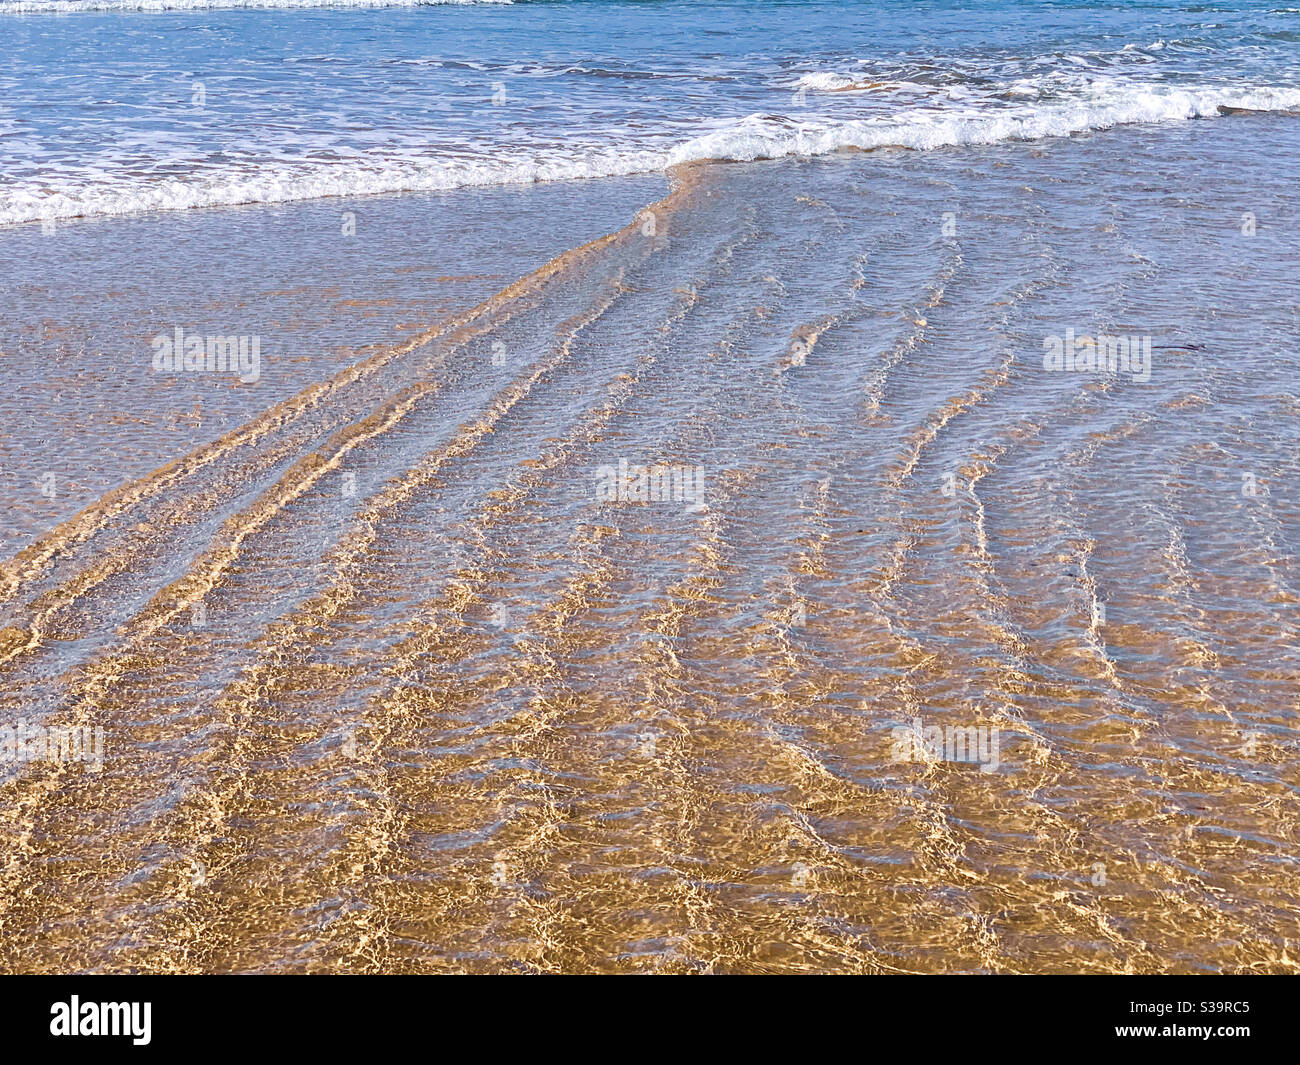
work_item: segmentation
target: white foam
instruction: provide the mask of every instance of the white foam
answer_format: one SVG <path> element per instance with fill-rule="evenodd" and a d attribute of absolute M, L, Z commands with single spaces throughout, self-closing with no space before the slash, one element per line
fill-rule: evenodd
<path fill-rule="evenodd" d="M 795 83 L 795 88 L 823 92 L 841 90 L 857 84 L 857 80 L 849 76 L 833 71 L 807 73 L 801 76 Z"/>
<path fill-rule="evenodd" d="M 866 72 L 855 77 L 832 71 L 803 74 L 794 84 L 794 89 L 828 93 L 860 92 L 865 91 L 903 93 L 916 92 L 929 94 L 938 91 L 935 86 L 909 81 L 874 77 Z"/>
<path fill-rule="evenodd" d="M 612 144 L 536 149 L 505 158 L 499 150 L 453 159 L 413 149 L 334 163 L 313 163 L 279 160 L 237 172 L 226 170 L 196 171 L 188 178 L 110 180 L 97 184 L 78 183 L 59 189 L 57 178 L 48 174 L 29 187 L 11 186 L 0 210 L 0 225 L 52 219 L 255 203 L 277 203 L 322 198 L 654 173 L 680 163 L 710 159 L 742 161 L 895 146 L 919 150 L 1063 136 L 1129 124 L 1170 122 L 1218 116 L 1220 106 L 1266 111 L 1300 109 L 1300 88 L 1222 88 L 1175 89 L 1118 81 L 1094 84 L 1089 97 L 1036 105 L 917 107 L 865 119 L 793 118 L 755 115 L 718 124 L 709 132 L 678 144 Z"/>
<path fill-rule="evenodd" d="M 871 149 L 895 145 L 920 150 L 1062 136 L 1130 124 L 1167 122 L 1218 116 L 1220 106 L 1266 111 L 1300 109 L 1300 89 L 1190 90 L 1160 90 L 1128 85 L 1111 87 L 1104 102 L 1071 101 L 1028 109 L 1009 108 L 997 111 L 950 113 L 918 108 L 885 118 L 828 122 L 803 122 L 792 128 L 789 123 L 756 116 L 685 143 L 672 153 L 674 162 L 711 158 L 741 161 L 795 155 L 817 155 L 848 148 Z"/>
<path fill-rule="evenodd" d="M 0 0 L 0 15 L 67 14 L 83 12 L 150 12 L 199 11 L 232 9 L 373 8 L 487 4 L 510 4 L 514 0 Z"/>

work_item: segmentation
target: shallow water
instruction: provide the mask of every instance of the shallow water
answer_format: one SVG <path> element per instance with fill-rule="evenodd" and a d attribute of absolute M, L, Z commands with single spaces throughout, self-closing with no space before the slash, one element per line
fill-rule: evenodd
<path fill-rule="evenodd" d="M 585 181 L 580 195 L 560 184 L 478 190 L 472 202 L 474 226 L 465 227 L 465 199 L 446 194 L 340 200 L 58 223 L 54 228 L 16 227 L 0 235 L 0 300 L 0 363 L 9 370 L 10 388 L 0 398 L 0 491 L 9 504 L 0 515 L 0 543 L 10 554 L 112 489 L 221 436 L 313 383 L 399 340 L 417 337 L 446 315 L 463 312 L 576 244 L 604 235 L 665 191 L 666 179 L 655 178 Z M 155 338 L 174 339 L 178 328 L 183 336 L 258 337 L 258 365 L 218 372 L 170 372 L 155 365 Z"/>
<path fill-rule="evenodd" d="M 26 543 L 0 570 L 5 716 L 105 728 L 103 766 L 34 761 L 4 769 L 0 966 L 25 971 L 1287 972 L 1296 968 L 1298 776 L 1295 721 L 1300 433 L 1294 280 L 1300 249 L 1294 194 L 1300 151 L 1291 117 L 1237 116 L 1020 143 L 686 167 L 647 214 L 651 180 L 594 197 L 619 224 L 511 286 L 475 287 L 446 317 L 422 303 L 362 326 L 307 295 L 285 331 L 367 350 L 268 373 L 253 386 L 192 374 L 236 424 L 159 450 L 170 464 L 146 471 L 102 422 L 56 410 L 49 362 L 23 361 L 18 377 L 52 440 L 73 441 L 101 495 Z M 371 226 L 452 225 L 486 259 L 504 215 L 534 201 L 581 242 L 595 236 L 588 182 L 492 201 L 467 189 L 439 216 L 404 198 L 364 200 Z M 1150 363 L 1116 373 L 1044 368 L 1054 338 L 1134 337 Z M 690 470 L 681 496 L 635 502 L 601 496 L 620 463 Z M 112 220 L 73 227 L 107 273 L 133 257 Z M 388 246 L 376 241 L 340 267 L 360 290 L 370 254 L 375 298 L 397 289 Z M 140 387 L 132 413 L 149 441 L 177 415 L 162 389 Z M 966 761 L 909 742 L 914 726 L 973 739 Z M 296 225 L 267 259 L 293 263 L 318 240 Z M 234 232 L 264 232 L 263 214 L 215 211 Z M 131 223 L 173 233 L 173 218 Z"/>

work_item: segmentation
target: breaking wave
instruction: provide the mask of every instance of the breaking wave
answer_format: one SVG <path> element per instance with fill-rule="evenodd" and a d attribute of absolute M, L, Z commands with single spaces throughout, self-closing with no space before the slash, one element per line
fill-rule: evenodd
<path fill-rule="evenodd" d="M 839 151 L 896 148 L 921 150 L 1065 136 L 1132 124 L 1169 122 L 1218 116 L 1226 110 L 1273 112 L 1300 109 L 1300 89 L 1275 87 L 1174 89 L 1117 81 L 1084 98 L 994 107 L 983 104 L 944 108 L 914 107 L 862 119 L 799 118 L 786 115 L 756 115 L 714 123 L 716 128 L 683 142 L 656 141 L 527 148 L 511 156 L 486 149 L 474 157 L 449 159 L 410 148 L 345 162 L 296 161 L 214 168 L 190 176 L 152 180 L 136 176 L 53 188 L 49 179 L 12 189 L 0 213 L 0 225 L 88 216 L 354 196 L 655 173 L 681 163 L 706 160 L 745 161 L 798 155 L 815 156 Z"/>

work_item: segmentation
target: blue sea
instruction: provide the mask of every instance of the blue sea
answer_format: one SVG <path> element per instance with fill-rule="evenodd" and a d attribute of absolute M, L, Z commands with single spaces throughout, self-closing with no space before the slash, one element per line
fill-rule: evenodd
<path fill-rule="evenodd" d="M 1065 135 L 1135 123 L 1166 123 L 1216 115 L 1222 106 L 1267 110 L 1300 108 L 1300 8 L 1265 2 L 954 0 L 545 0 L 517 2 L 343 0 L 0 0 L 0 223 L 362 194 L 658 172 L 677 162 L 704 159 L 746 160 L 891 145 L 923 149 Z"/>

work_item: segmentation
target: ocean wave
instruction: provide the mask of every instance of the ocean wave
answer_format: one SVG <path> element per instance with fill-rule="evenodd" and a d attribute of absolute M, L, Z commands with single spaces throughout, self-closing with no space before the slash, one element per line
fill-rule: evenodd
<path fill-rule="evenodd" d="M 768 117 L 751 117 L 731 127 L 696 138 L 673 151 L 674 162 L 712 158 L 739 161 L 794 155 L 818 155 L 845 149 L 869 150 L 894 146 L 918 150 L 1047 138 L 1108 129 L 1118 126 L 1217 117 L 1223 108 L 1266 112 L 1300 110 L 1300 89 L 1278 88 L 1175 90 L 1128 84 L 1110 85 L 1100 101 L 1068 100 L 1024 110 L 1013 109 L 955 112 L 913 109 L 889 117 L 829 122 L 807 121 L 797 123 Z"/>
<path fill-rule="evenodd" d="M 613 144 L 534 149 L 506 159 L 497 151 L 484 151 L 480 157 L 449 159 L 412 152 L 336 163 L 277 163 L 239 172 L 219 171 L 193 177 L 148 181 L 141 179 L 51 190 L 48 176 L 34 188 L 12 187 L 0 214 L 0 225 L 89 216 L 356 196 L 659 173 L 677 164 L 709 160 L 743 161 L 893 147 L 918 150 L 1032 140 L 1103 130 L 1123 125 L 1180 121 L 1219 116 L 1222 108 L 1267 112 L 1300 110 L 1300 89 L 1270 87 L 1174 89 L 1120 83 L 1107 86 L 1100 99 L 1060 101 L 1050 105 L 952 110 L 917 107 L 882 116 L 851 120 L 759 114 L 720 123 L 704 134 L 676 144 Z"/>
<path fill-rule="evenodd" d="M 514 0 L 0 0 L 0 15 L 70 14 L 84 12 L 145 12 L 200 11 L 238 9 L 375 8 L 491 4 L 511 4 Z"/>

